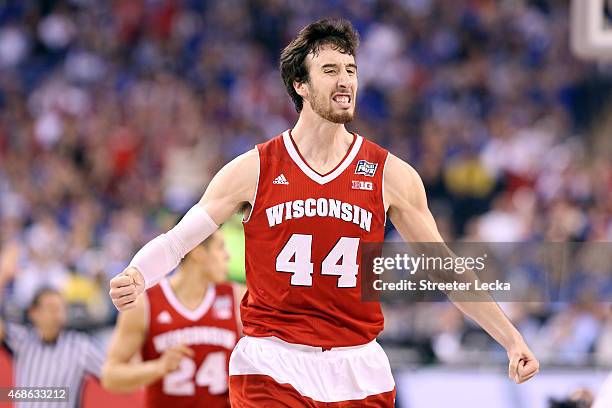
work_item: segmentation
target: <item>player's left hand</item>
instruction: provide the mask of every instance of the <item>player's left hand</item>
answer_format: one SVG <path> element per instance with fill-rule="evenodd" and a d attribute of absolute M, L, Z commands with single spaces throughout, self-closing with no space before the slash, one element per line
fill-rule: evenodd
<path fill-rule="evenodd" d="M 519 384 L 520 384 L 530 379 L 539 372 L 539 362 L 524 341 L 522 341 L 507 350 L 509 361 L 509 367 L 508 372 L 509 378 Z"/>
<path fill-rule="evenodd" d="M 112 278 L 110 282 L 110 289 L 109 294 L 114 305 L 120 311 L 124 311 L 135 307 L 137 297 L 145 291 L 145 281 L 143 276 L 136 268 L 129 266 L 121 273 Z"/>

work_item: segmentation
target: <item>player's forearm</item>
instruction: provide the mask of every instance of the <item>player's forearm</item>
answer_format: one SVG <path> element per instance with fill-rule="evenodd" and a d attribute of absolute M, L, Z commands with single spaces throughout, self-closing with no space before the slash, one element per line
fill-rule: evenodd
<path fill-rule="evenodd" d="M 490 294 L 486 291 L 471 289 L 473 290 L 455 291 L 449 291 L 445 293 L 458 309 L 477 323 L 503 347 L 508 350 L 518 343 L 522 342 L 522 338 L 520 334 L 498 305 Z M 479 279 L 477 274 L 473 270 L 469 269 L 460 274 L 453 272 L 442 272 L 435 275 L 434 280 L 438 280 L 448 282 L 473 283 Z M 448 256 L 456 256 L 449 249 Z"/>
<path fill-rule="evenodd" d="M 108 363 L 103 367 L 102 374 L 102 384 L 105 389 L 114 392 L 131 392 L 148 385 L 158 380 L 164 376 L 163 370 L 158 360 L 152 360 L 138 363 Z"/>
<path fill-rule="evenodd" d="M 218 225 L 214 222 L 203 206 L 198 204 L 188 211 L 181 221 L 167 233 L 159 235 L 144 246 L 134 257 L 129 266 L 136 268 L 142 275 L 145 281 L 145 286 L 148 288 L 156 284 L 179 264 L 182 258 L 190 251 L 218 229 Z"/>
<path fill-rule="evenodd" d="M 477 323 L 499 343 L 507 350 L 523 341 L 519 332 L 505 315 L 494 300 L 487 292 L 477 291 L 456 292 L 450 291 L 446 293 L 450 300 L 466 315 L 471 318 Z M 396 211 L 392 220 L 405 240 L 411 242 L 418 247 L 418 253 L 423 253 L 431 257 L 439 257 L 456 256 L 449 248 L 444 244 L 430 215 L 409 207 L 404 211 Z M 431 271 L 429 276 L 432 280 L 444 282 L 458 281 L 463 282 L 473 282 L 479 277 L 471 270 L 467 270 L 461 274 L 445 271 Z"/>
<path fill-rule="evenodd" d="M 479 325 L 501 345 L 507 350 L 524 341 L 522 336 L 512 323 L 494 301 L 488 302 L 467 302 L 455 301 L 455 306 Z"/>

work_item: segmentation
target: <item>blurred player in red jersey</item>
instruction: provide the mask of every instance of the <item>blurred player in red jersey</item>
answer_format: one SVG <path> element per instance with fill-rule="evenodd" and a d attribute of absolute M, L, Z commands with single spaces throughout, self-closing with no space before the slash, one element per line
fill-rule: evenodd
<path fill-rule="evenodd" d="M 226 278 L 228 257 L 222 233 L 216 232 L 188 254 L 175 274 L 150 290 L 135 303 L 136 307 L 120 315 L 103 371 L 103 385 L 112 392 L 129 392 L 146 385 L 146 407 L 185 407 L 202 406 L 214 408 L 229 407 L 228 386 L 228 365 L 230 354 L 239 338 L 238 301 L 244 292 L 239 285 L 224 282 Z M 133 358 L 140 352 L 143 361 L 134 362 Z"/>
<path fill-rule="evenodd" d="M 413 168 L 381 147 L 357 134 L 347 131 L 344 125 L 353 119 L 358 85 L 355 55 L 359 38 L 350 23 L 344 20 L 322 20 L 306 26 L 281 54 L 280 69 L 283 80 L 299 114 L 299 119 L 293 128 L 233 160 L 214 177 L 200 201 L 177 226 L 151 241 L 136 254 L 129 267 L 111 281 L 110 295 L 119 310 L 130 309 L 141 292 L 155 284 L 191 248 L 211 233 L 241 207 L 248 204 L 251 210 L 244 220 L 246 255 L 247 293 L 240 304 L 245 336 L 236 346 L 230 361 L 230 397 L 233 407 L 390 407 L 394 405 L 395 388 L 388 360 L 375 338 L 383 328 L 383 317 L 379 303 L 361 301 L 360 257 L 363 242 L 382 242 L 387 213 L 404 240 L 414 242 L 443 242 L 428 207 L 422 181 Z M 494 302 L 463 302 L 455 305 L 478 323 L 506 349 L 509 357 L 509 376 L 519 384 L 537 373 L 539 364 L 517 330 Z"/>

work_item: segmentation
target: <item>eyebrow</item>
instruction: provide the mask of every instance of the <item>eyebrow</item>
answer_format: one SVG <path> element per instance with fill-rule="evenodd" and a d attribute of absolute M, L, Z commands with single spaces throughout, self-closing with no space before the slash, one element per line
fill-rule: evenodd
<path fill-rule="evenodd" d="M 339 65 L 337 64 L 332 63 L 328 63 L 321 66 L 322 69 L 329 68 L 335 68 Z M 357 69 L 357 65 L 353 63 L 346 64 L 347 67 L 351 67 L 355 69 Z"/>

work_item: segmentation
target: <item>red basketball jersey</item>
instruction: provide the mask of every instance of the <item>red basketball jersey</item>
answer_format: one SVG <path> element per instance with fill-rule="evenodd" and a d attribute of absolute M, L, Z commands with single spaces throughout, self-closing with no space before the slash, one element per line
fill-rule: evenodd
<path fill-rule="evenodd" d="M 275 336 L 288 342 L 327 348 L 360 345 L 373 340 L 383 328 L 384 322 L 379 302 L 361 302 L 360 260 L 363 242 L 383 242 L 386 216 L 383 201 L 383 174 L 388 151 L 356 134 L 343 160 L 329 173 L 322 175 L 311 169 L 301 156 L 291 136 L 290 131 L 257 146 L 260 162 L 258 183 L 253 207 L 248 219 L 244 220 L 246 255 L 246 277 L 248 290 L 240 305 L 244 334 L 252 336 Z"/>
<path fill-rule="evenodd" d="M 194 358 L 185 357 L 176 371 L 168 374 L 162 379 L 148 386 L 146 390 L 147 407 L 191 407 L 198 406 L 215 408 L 222 407 L 229 407 L 228 380 L 228 368 L 229 358 L 239 336 L 233 287 L 230 283 L 210 285 L 199 307 L 194 310 L 187 309 L 178 300 L 174 294 L 168 280 L 164 280 L 147 291 L 149 320 L 147 337 L 142 350 L 143 360 L 157 359 L 165 350 L 176 345 L 186 345 L 193 349 L 195 354 Z"/>

